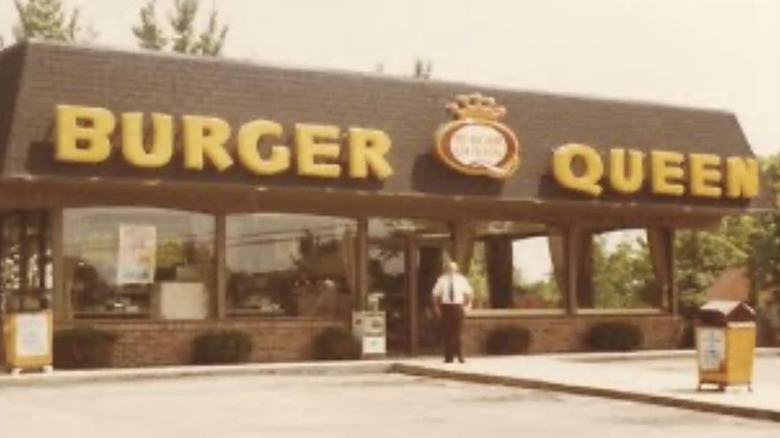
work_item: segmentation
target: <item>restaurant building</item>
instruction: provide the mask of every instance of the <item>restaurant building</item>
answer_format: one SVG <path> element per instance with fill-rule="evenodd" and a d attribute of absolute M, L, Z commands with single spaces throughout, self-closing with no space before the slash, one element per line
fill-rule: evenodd
<path fill-rule="evenodd" d="M 631 321 L 645 330 L 645 348 L 673 348 L 680 334 L 672 241 L 676 229 L 714 227 L 722 217 L 769 207 L 756 161 L 734 115 L 725 112 L 551 95 L 379 75 L 301 70 L 256 65 L 237 61 L 24 42 L 0 51 L 0 253 L 3 297 L 50 295 L 57 329 L 86 324 L 118 333 L 115 361 L 119 366 L 187 363 L 193 336 L 210 329 L 241 329 L 253 334 L 253 361 L 306 360 L 314 337 L 327 327 L 350 327 L 350 312 L 366 308 L 371 297 L 378 297 L 387 313 L 388 348 L 391 355 L 417 355 L 434 351 L 436 340 L 435 320 L 430 307 L 430 290 L 445 260 L 456 260 L 470 276 L 477 294 L 466 323 L 466 349 L 474 355 L 484 351 L 485 334 L 497 327 L 520 325 L 532 329 L 534 351 L 574 351 L 584 349 L 583 334 L 594 323 L 607 320 Z M 600 261 L 627 229 L 653 268 L 607 294 Z"/>

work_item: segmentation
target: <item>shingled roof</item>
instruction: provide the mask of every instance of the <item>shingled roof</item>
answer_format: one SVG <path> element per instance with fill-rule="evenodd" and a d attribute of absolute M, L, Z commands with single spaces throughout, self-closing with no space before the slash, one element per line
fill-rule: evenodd
<path fill-rule="evenodd" d="M 645 205 L 682 215 L 694 207 L 722 214 L 761 210 L 773 207 L 768 189 L 750 203 L 725 200 L 704 201 L 687 198 L 660 198 L 644 192 L 628 199 L 608 195 L 593 201 L 564 191 L 553 182 L 549 171 L 551 151 L 564 143 L 577 142 L 604 149 L 621 146 L 648 151 L 654 149 L 745 156 L 754 155 L 733 113 L 632 102 L 560 96 L 448 82 L 415 80 L 382 75 L 291 69 L 230 60 L 41 43 L 23 43 L 0 51 L 0 159 L 3 179 L 35 178 L 45 180 L 99 178 L 121 181 L 150 179 L 149 173 L 115 162 L 99 166 L 65 166 L 52 160 L 54 106 L 64 104 L 105 107 L 115 112 L 132 111 L 211 115 L 223 118 L 234 126 L 258 118 L 272 119 L 288 127 L 301 122 L 377 128 L 389 133 L 394 145 L 389 157 L 396 173 L 387 181 L 325 180 L 283 175 L 261 178 L 235 168 L 218 175 L 216 171 L 190 172 L 177 168 L 164 169 L 165 180 L 303 190 L 356 191 L 394 196 L 455 196 L 477 199 L 579 205 L 584 207 Z M 504 182 L 459 175 L 436 161 L 431 153 L 433 132 L 448 119 L 443 108 L 456 94 L 479 92 L 496 98 L 508 111 L 504 122 L 516 132 L 521 144 L 521 167 L 516 176 Z"/>

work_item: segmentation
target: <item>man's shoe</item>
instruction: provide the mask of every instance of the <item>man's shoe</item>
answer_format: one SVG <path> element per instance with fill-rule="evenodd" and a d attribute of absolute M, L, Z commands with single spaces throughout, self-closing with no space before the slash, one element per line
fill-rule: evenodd
<path fill-rule="evenodd" d="M 458 362 L 462 364 L 463 363 L 465 363 L 465 359 L 462 357 L 458 357 Z"/>

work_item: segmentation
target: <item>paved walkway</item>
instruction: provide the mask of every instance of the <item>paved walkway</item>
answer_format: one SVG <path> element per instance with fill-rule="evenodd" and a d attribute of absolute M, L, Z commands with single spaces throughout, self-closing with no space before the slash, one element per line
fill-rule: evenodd
<path fill-rule="evenodd" d="M 697 391 L 697 372 L 695 356 L 690 352 L 663 352 L 612 354 L 580 354 L 545 356 L 522 356 L 474 358 L 463 364 L 444 364 L 440 360 L 428 359 L 404 361 L 396 367 L 402 373 L 486 383 L 493 383 L 546 389 L 659 404 L 748 417 L 780 421 L 780 353 L 776 350 L 763 350 L 757 355 L 752 393 L 744 387 L 728 388 L 724 393 L 712 390 Z"/>

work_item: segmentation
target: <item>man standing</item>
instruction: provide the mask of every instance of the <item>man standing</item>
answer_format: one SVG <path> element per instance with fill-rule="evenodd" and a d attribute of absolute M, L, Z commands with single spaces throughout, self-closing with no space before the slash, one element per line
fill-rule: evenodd
<path fill-rule="evenodd" d="M 461 344 L 461 337 L 464 314 L 464 308 L 469 306 L 472 300 L 473 290 L 466 277 L 458 273 L 458 265 L 454 262 L 449 262 L 447 266 L 446 272 L 440 276 L 435 285 L 432 292 L 434 309 L 437 316 L 441 316 L 444 348 L 444 361 L 450 364 L 455 356 L 460 363 L 464 363 Z"/>

